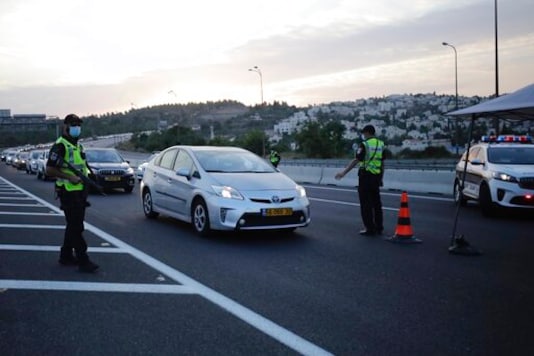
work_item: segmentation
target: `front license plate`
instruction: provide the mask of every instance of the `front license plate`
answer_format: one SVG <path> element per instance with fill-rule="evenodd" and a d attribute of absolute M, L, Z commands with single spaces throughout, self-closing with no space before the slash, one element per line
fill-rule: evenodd
<path fill-rule="evenodd" d="M 276 216 L 289 216 L 293 214 L 292 208 L 269 208 L 267 209 L 262 209 L 262 215 L 265 216 L 271 217 Z"/>
<path fill-rule="evenodd" d="M 112 181 L 114 182 L 122 180 L 120 176 L 107 176 L 103 179 L 105 179 L 105 181 Z"/>

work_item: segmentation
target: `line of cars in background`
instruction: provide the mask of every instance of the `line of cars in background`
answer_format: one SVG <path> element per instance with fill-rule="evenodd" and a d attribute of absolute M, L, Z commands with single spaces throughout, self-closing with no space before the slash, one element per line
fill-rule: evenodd
<path fill-rule="evenodd" d="M 84 149 L 89 166 L 94 174 L 92 178 L 107 191 L 117 189 L 121 189 L 127 193 L 131 193 L 135 186 L 135 171 L 116 149 L 112 148 L 91 148 Z M 45 147 L 41 146 L 33 149 L 9 149 L 1 152 L 0 159 L 9 165 L 19 170 L 25 170 L 27 174 L 35 174 L 39 180 L 48 180 L 51 178 L 46 175 L 46 164 L 48 157 L 50 146 Z"/>

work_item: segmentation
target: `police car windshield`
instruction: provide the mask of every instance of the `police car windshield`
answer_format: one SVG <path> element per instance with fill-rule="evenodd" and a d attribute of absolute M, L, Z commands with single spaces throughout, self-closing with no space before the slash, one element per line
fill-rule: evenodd
<path fill-rule="evenodd" d="M 496 147 L 488 149 L 488 161 L 492 163 L 499 164 L 531 165 L 534 165 L 534 146 L 518 146 L 516 147 Z"/>

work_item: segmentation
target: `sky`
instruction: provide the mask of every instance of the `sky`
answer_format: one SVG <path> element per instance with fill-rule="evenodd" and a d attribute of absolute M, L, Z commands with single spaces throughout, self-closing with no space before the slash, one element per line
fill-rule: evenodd
<path fill-rule="evenodd" d="M 118 112 L 154 105 L 225 100 L 235 100 L 247 105 L 276 101 L 298 106 L 314 105 L 396 94 L 433 93 L 455 95 L 455 69 L 457 69 L 459 96 L 491 96 L 498 90 L 500 95 L 514 91 L 534 82 L 534 0 L 497 0 L 498 80 L 496 76 L 495 45 L 495 0 L 372 0 L 198 0 L 192 1 L 168 0 L 0 0 L 0 109 L 10 109 L 12 114 L 43 114 L 62 117 L 71 112 L 84 116 Z"/>

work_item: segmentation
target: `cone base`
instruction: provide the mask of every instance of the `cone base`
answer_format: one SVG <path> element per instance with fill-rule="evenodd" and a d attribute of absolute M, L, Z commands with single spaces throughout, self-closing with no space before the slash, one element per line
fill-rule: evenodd
<path fill-rule="evenodd" d="M 395 235 L 387 239 L 387 241 L 395 243 L 408 244 L 413 244 L 422 243 L 422 240 L 416 238 L 412 236 L 408 237 L 403 237 Z"/>
<path fill-rule="evenodd" d="M 468 256 L 475 256 L 482 255 L 480 254 L 482 253 L 472 246 L 464 239 L 463 235 L 459 235 L 461 236 L 455 237 L 453 244 L 449 247 L 449 253 L 454 254 Z"/>

